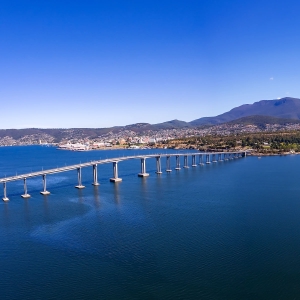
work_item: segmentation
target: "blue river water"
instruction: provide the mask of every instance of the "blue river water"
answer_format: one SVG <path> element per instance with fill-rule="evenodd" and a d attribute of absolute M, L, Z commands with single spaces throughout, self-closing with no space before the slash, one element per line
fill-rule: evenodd
<path fill-rule="evenodd" d="M 147 159 L 148 178 L 139 178 L 140 164 L 138 160 L 127 161 L 119 164 L 119 176 L 124 180 L 116 185 L 109 182 L 112 172 L 112 165 L 102 165 L 98 167 L 99 187 L 92 186 L 92 169 L 87 167 L 82 173 L 85 190 L 76 190 L 77 176 L 76 171 L 47 176 L 47 188 L 52 194 L 44 197 L 38 193 L 42 190 L 42 178 L 28 179 L 28 188 L 31 198 L 24 200 L 20 196 L 23 192 L 23 182 L 8 183 L 7 187 L 9 202 L 0 202 L 0 299 L 209 299 L 300 299 L 300 175 L 299 171 L 300 155 L 282 157 L 249 157 L 176 171 L 173 160 L 173 172 L 155 175 L 155 159 Z M 1 177 L 103 158 L 146 153 L 157 153 L 159 150 L 119 150 L 80 152 L 59 151 L 52 147 L 28 146 L 26 147 L 0 147 L 0 173 Z M 164 170 L 166 160 L 162 160 Z"/>

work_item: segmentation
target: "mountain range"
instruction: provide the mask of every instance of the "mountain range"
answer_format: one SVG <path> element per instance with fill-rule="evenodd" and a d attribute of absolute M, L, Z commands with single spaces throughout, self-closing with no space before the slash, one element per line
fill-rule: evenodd
<path fill-rule="evenodd" d="M 244 117 L 257 115 L 266 116 L 270 116 L 279 118 L 292 119 L 300 120 L 300 99 L 294 98 L 286 97 L 281 99 L 273 100 L 263 100 L 256 102 L 252 104 L 246 104 L 242 105 L 220 115 L 213 117 L 207 117 L 196 119 L 188 123 L 193 126 L 208 125 L 214 125 L 224 123 Z"/>
<path fill-rule="evenodd" d="M 271 100 L 263 100 L 250 104 L 246 104 L 236 107 L 225 113 L 212 117 L 204 117 L 188 122 L 178 120 L 174 120 L 156 124 L 142 123 L 144 128 L 143 129 L 159 130 L 164 129 L 178 129 L 188 127 L 210 126 L 215 125 L 222 124 L 234 121 L 241 124 L 276 124 L 299 123 L 300 119 L 300 99 L 296 98 L 286 97 L 281 99 Z M 136 124 L 130 125 L 128 127 L 134 128 Z"/>
<path fill-rule="evenodd" d="M 235 123 L 246 124 L 276 124 L 299 123 L 300 119 L 300 99 L 288 97 L 274 100 L 263 100 L 250 104 L 246 104 L 236 107 L 225 113 L 212 117 L 205 117 L 194 120 L 190 122 L 187 122 L 179 120 L 173 120 L 157 124 L 139 123 L 125 126 L 124 128 L 132 130 L 132 129 L 136 130 L 139 124 L 139 129 L 146 130 L 178 129 L 183 128 L 205 126 L 211 126 L 230 122 L 235 121 Z"/>
<path fill-rule="evenodd" d="M 155 131 L 167 129 L 176 129 L 202 127 L 208 127 L 225 123 L 229 125 L 238 124 L 243 124 L 245 125 L 252 124 L 262 128 L 267 124 L 278 124 L 280 125 L 300 123 L 300 99 L 288 97 L 275 100 L 263 100 L 250 104 L 246 104 L 242 105 L 222 114 L 212 117 L 207 117 L 201 118 L 188 122 L 177 120 L 173 120 L 157 124 L 139 123 L 123 126 L 118 126 L 107 128 L 90 128 L 52 129 L 26 128 L 28 129 L 4 129 L 0 130 L 0 138 L 9 137 L 16 139 L 21 139 L 25 136 L 32 135 L 44 134 L 52 136 L 57 141 L 67 137 L 77 137 L 75 138 L 86 137 L 95 138 L 110 132 L 115 133 L 127 130 L 142 133 L 149 130 Z"/>

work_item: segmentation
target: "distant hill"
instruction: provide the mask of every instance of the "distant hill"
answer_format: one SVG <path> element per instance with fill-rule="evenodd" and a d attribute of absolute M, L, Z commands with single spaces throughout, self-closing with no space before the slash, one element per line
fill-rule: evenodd
<path fill-rule="evenodd" d="M 256 102 L 252 104 L 246 104 L 242 105 L 220 115 L 213 117 L 208 117 L 200 118 L 190 122 L 190 125 L 194 126 L 207 125 L 214 125 L 224 123 L 244 117 L 249 116 L 255 116 L 259 115 L 264 116 L 270 116 L 279 118 L 290 119 L 300 119 L 300 99 L 287 97 L 277 100 L 264 100 Z"/>
<path fill-rule="evenodd" d="M 223 124 L 233 125 L 237 124 L 248 125 L 255 125 L 259 127 L 260 128 L 265 128 L 267 123 L 268 124 L 276 124 L 280 125 L 295 124 L 300 124 L 300 120 L 292 119 L 280 118 L 268 116 L 264 116 L 257 115 L 253 116 L 249 116 L 241 118 L 225 123 Z"/>
<path fill-rule="evenodd" d="M 123 126 L 118 126 L 106 128 L 63 128 L 43 129 L 37 128 L 15 129 L 0 129 L 0 139 L 8 136 L 18 140 L 26 136 L 33 135 L 38 135 L 45 134 L 53 137 L 55 142 L 59 142 L 63 139 L 78 138 L 96 138 L 99 136 L 110 133 L 117 133 L 125 130 L 132 131 L 137 133 L 141 133 L 150 130 L 156 131 L 160 130 L 169 129 L 177 129 L 189 127 L 193 127 L 188 123 L 183 121 L 177 120 L 174 120 L 156 124 L 143 123 L 139 123 Z"/>
<path fill-rule="evenodd" d="M 155 124 L 152 125 L 152 130 L 170 129 L 177 129 L 182 128 L 193 127 L 190 123 L 183 121 L 181 121 L 176 119 L 174 120 L 161 123 Z"/>
<path fill-rule="evenodd" d="M 252 104 L 246 104 L 235 108 L 218 116 L 201 118 L 190 122 L 181 121 L 177 119 L 157 124 L 141 123 L 132 124 L 124 126 L 116 126 L 108 128 L 67 128 L 41 129 L 37 128 L 17 129 L 0 129 L 0 139 L 12 138 L 16 140 L 20 140 L 24 139 L 28 140 L 32 139 L 37 140 L 50 140 L 54 142 L 59 142 L 63 140 L 67 140 L 87 138 L 94 139 L 100 136 L 105 136 L 109 138 L 111 135 L 126 131 L 133 131 L 139 134 L 143 133 L 148 134 L 148 131 L 154 131 L 178 129 L 191 128 L 203 129 L 216 125 L 223 124 L 227 125 L 241 124 L 245 125 L 250 124 L 255 125 L 262 129 L 266 128 L 266 124 L 275 124 L 282 125 L 291 124 L 296 124 L 300 123 L 300 99 L 294 98 L 284 98 L 277 100 L 264 100 L 256 102 Z"/>

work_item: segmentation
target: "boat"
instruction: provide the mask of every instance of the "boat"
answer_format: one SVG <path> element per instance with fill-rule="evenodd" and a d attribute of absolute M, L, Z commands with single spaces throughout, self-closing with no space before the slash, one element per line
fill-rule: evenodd
<path fill-rule="evenodd" d="M 62 144 L 64 145 L 60 145 L 55 149 L 60 150 L 71 150 L 71 144 Z"/>
<path fill-rule="evenodd" d="M 60 150 L 78 151 L 85 151 L 89 150 L 89 145 L 84 145 L 79 143 L 75 144 L 71 144 L 67 143 L 69 144 L 59 145 L 57 149 Z"/>

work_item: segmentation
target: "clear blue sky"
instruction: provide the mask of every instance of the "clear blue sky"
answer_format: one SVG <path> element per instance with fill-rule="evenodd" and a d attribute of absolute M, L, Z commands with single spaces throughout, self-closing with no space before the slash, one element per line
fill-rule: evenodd
<path fill-rule="evenodd" d="M 220 114 L 236 106 L 265 99 L 273 99 L 286 96 L 300 97 L 300 16 L 300 1 L 232 0 L 110 0 L 80 1 L 72 0 L 24 1 L 2 0 L 0 8 L 0 91 L 1 107 L 0 128 L 49 127 L 104 127 L 142 122 L 156 123 L 174 119 L 189 121 L 202 117 Z"/>

